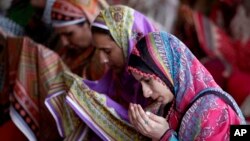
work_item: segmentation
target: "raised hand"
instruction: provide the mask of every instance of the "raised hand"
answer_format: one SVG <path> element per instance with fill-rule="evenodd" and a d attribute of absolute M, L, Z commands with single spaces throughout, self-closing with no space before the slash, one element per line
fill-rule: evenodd
<path fill-rule="evenodd" d="M 129 119 L 132 125 L 142 134 L 153 139 L 154 140 L 159 140 L 164 133 L 165 133 L 168 128 L 169 130 L 169 125 L 165 118 L 161 117 L 149 112 L 145 112 L 140 105 L 130 103 L 129 110 L 128 115 L 129 113 Z"/>

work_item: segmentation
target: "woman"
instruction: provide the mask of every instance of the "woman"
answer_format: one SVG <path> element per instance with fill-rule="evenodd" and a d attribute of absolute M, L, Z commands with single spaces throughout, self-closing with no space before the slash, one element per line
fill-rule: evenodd
<path fill-rule="evenodd" d="M 93 40 L 93 44 L 96 48 L 100 55 L 101 62 L 105 63 L 109 66 L 110 70 L 96 85 L 96 81 L 94 86 L 86 81 L 87 85 L 89 85 L 91 89 L 95 90 L 98 92 L 104 93 L 106 94 L 126 107 L 128 107 L 128 103 L 133 101 L 136 102 L 140 102 L 141 98 L 137 98 L 136 91 L 134 91 L 134 86 L 138 87 L 137 83 L 133 77 L 129 76 L 125 69 L 127 63 L 128 57 L 133 47 L 140 37 L 141 37 L 147 33 L 158 30 L 145 16 L 129 7 L 124 6 L 120 5 L 115 5 L 117 6 L 112 6 L 108 9 L 101 12 L 92 25 Z M 103 88 L 103 85 L 109 83 L 109 86 Z M 113 79 L 115 81 L 109 81 Z"/>
<path fill-rule="evenodd" d="M 217 85 L 212 77 L 209 73 L 194 56 L 182 42 L 172 35 L 165 32 L 154 32 L 148 34 L 139 41 L 130 56 L 128 64 L 128 69 L 137 80 L 142 84 L 143 94 L 145 98 L 150 98 L 156 101 L 162 105 L 157 115 L 143 110 L 140 105 L 130 103 L 129 114 L 129 118 L 132 125 L 140 132 L 146 136 L 156 140 L 225 140 L 229 140 L 230 125 L 235 124 L 244 124 L 245 121 L 239 108 L 232 97 L 225 92 Z"/>
<path fill-rule="evenodd" d="M 106 63 L 110 68 L 106 75 L 98 81 L 83 80 L 84 82 L 79 78 L 67 72 L 63 77 L 58 79 L 58 83 L 54 85 L 54 88 L 51 88 L 51 95 L 47 98 L 46 103 L 48 107 L 54 116 L 57 122 L 59 131 L 62 136 L 67 137 L 71 135 L 71 133 L 80 133 L 82 137 L 83 129 L 82 131 L 78 130 L 75 132 L 74 130 L 78 129 L 79 123 L 77 118 L 80 117 L 101 139 L 106 140 L 107 138 L 111 138 L 115 140 L 136 140 L 133 135 L 135 133 L 131 126 L 128 126 L 128 121 L 127 110 L 130 102 L 142 104 L 144 107 L 148 102 L 140 95 L 136 95 L 141 92 L 139 83 L 125 70 L 129 55 L 135 43 L 139 38 L 147 33 L 157 30 L 153 24 L 142 14 L 128 7 L 119 5 L 114 5 L 101 12 L 92 25 L 93 39 L 93 44 L 96 48 L 98 53 L 100 54 L 101 62 Z M 66 94 L 66 102 L 71 106 L 64 108 L 62 111 L 61 100 L 64 104 L 64 97 Z M 78 116 L 68 116 L 68 110 L 72 113 L 76 112 Z M 58 86 L 64 86 L 67 88 L 63 89 L 57 90 Z M 112 128 L 104 126 L 108 123 L 108 124 L 112 125 Z M 118 137 L 122 132 L 125 137 Z M 67 82 L 65 85 L 61 80 Z M 112 117 L 113 113 L 117 117 Z M 94 92 L 94 96 L 90 93 Z M 105 112 L 99 112 L 101 111 L 107 111 Z"/>
<path fill-rule="evenodd" d="M 12 136 L 3 140 L 16 140 L 18 136 L 18 140 L 59 140 L 61 138 L 57 132 L 52 132 L 56 130 L 56 125 L 53 120 L 53 117 L 51 116 L 44 103 L 46 97 L 50 86 L 53 84 L 53 80 L 59 75 L 68 70 L 68 69 L 57 54 L 44 46 L 35 42 L 27 37 L 15 37 L 7 36 L 3 38 L 0 33 L 1 42 L 0 45 L 3 48 L 0 52 L 1 76 L 0 103 L 1 117 L 0 121 L 3 123 L 7 122 L 8 124 L 4 127 L 9 126 L 9 130 L 6 128 L 0 131 L 10 131 Z M 3 137 L 10 135 L 3 132 Z M 13 137 L 14 132 L 17 136 Z"/>
<path fill-rule="evenodd" d="M 54 29 L 55 37 L 51 41 L 50 46 L 57 52 L 64 62 L 70 69 L 74 73 L 86 79 L 91 80 L 96 80 L 100 79 L 105 72 L 105 66 L 96 60 L 99 60 L 95 54 L 95 49 L 91 43 L 92 39 L 91 26 L 90 26 L 101 10 L 107 6 L 102 4 L 102 1 L 105 2 L 105 0 L 92 0 L 88 2 L 84 1 L 66 0 L 55 0 L 55 1 L 51 8 L 51 22 Z"/>

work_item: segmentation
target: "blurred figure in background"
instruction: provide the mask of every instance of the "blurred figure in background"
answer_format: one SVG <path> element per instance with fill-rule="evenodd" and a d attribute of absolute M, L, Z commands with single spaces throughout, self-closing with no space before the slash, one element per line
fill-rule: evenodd
<path fill-rule="evenodd" d="M 1 47 L 1 89 L 0 93 L 1 109 L 4 112 L 1 115 L 1 122 L 5 123 L 7 121 L 5 117 L 10 116 L 15 125 L 8 121 L 3 127 L 4 132 L 1 132 L 1 137 L 6 137 L 5 140 L 16 140 L 18 136 L 18 141 L 19 140 L 57 140 L 61 138 L 56 131 L 56 127 L 55 123 L 44 104 L 44 100 L 52 83 L 54 78 L 59 75 L 64 71 L 68 70 L 57 54 L 46 47 L 33 41 L 27 37 L 1 36 Z M 22 134 L 19 134 L 21 130 Z M 15 133 L 17 136 L 13 136 Z M 18 132 L 17 127 L 20 131 Z M 11 133 L 4 133 L 9 132 Z"/>
<path fill-rule="evenodd" d="M 12 20 L 7 17 L 6 18 L 7 11 L 10 7 L 12 2 L 12 0 L 1 0 L 0 3 L 0 77 L 0 114 L 1 112 L 0 119 L 0 135 L 3 140 L 9 141 L 13 141 L 17 139 L 17 138 L 21 141 L 27 140 L 23 133 L 20 131 L 12 121 L 10 117 L 9 112 L 10 102 L 8 92 L 9 88 L 8 81 L 8 73 L 7 64 L 8 66 L 7 59 L 7 54 L 6 50 L 7 50 L 6 44 L 6 40 L 7 36 L 17 36 L 24 35 L 24 30 L 20 25 L 16 23 Z"/>
<path fill-rule="evenodd" d="M 13 0 L 4 0 L 0 1 L 0 24 L 1 30 L 3 30 L 2 34 L 6 33 L 6 34 L 18 36 L 21 36 L 25 34 L 24 29 L 23 27 L 14 21 L 7 17 L 7 14 L 8 10 L 11 6 L 11 4 Z"/>
<path fill-rule="evenodd" d="M 180 0 L 157 0 L 153 1 L 143 0 L 107 0 L 108 3 L 112 5 L 113 4 L 123 4 L 133 8 L 136 10 L 137 10 L 142 13 L 148 17 L 156 24 L 160 27 L 160 29 L 168 32 L 172 32 L 174 23 L 177 17 L 179 4 L 180 4 Z"/>
<path fill-rule="evenodd" d="M 100 63 L 97 55 L 95 55 L 95 49 L 92 44 L 92 34 L 90 28 L 91 24 L 100 11 L 100 9 L 107 7 L 107 4 L 102 0 L 81 1 L 67 0 L 56 0 L 53 5 L 51 13 L 52 23 L 56 36 L 57 34 L 58 40 L 53 46 L 57 45 L 54 49 L 61 57 L 66 64 L 71 70 L 74 73 L 84 78 L 91 80 L 96 80 L 100 78 L 106 70 L 105 64 Z"/>
<path fill-rule="evenodd" d="M 25 33 L 25 35 L 30 37 L 33 40 L 39 43 L 45 44 L 50 37 L 52 33 L 52 29 L 50 25 L 46 22 L 45 21 L 43 17 L 47 17 L 46 11 L 48 11 L 48 8 L 51 2 L 52 4 L 54 0 L 41 0 L 37 1 L 29 0 L 13 0 L 10 9 L 7 10 L 6 17 L 7 17 L 14 21 L 18 24 L 24 29 Z"/>
<path fill-rule="evenodd" d="M 1 48 L 1 68 L 1 80 L 2 84 L 1 91 L 1 111 L 6 114 L 0 116 L 3 123 L 8 119 L 4 116 L 10 116 L 15 125 L 11 124 L 7 124 L 2 130 L 11 131 L 7 129 L 14 128 L 13 133 L 17 133 L 17 135 L 22 135 L 19 139 L 38 140 L 57 140 L 61 139 L 56 129 L 55 123 L 48 111 L 44 106 L 44 98 L 46 97 L 54 79 L 68 69 L 57 54 L 44 46 L 35 42 L 29 38 L 25 37 L 16 37 L 10 36 L 4 32 L 1 33 L 2 37 Z M 31 3 L 42 9 L 45 6 L 41 3 Z M 92 75 L 97 72 L 89 69 L 88 73 Z M 23 133 L 23 134 L 17 131 L 15 127 L 16 125 Z M 38 37 L 43 38 L 40 30 Z M 41 17 L 39 21 L 34 19 L 35 22 L 40 22 Z M 41 28 L 43 32 L 46 29 Z M 21 12 L 17 10 L 16 13 Z M 11 141 L 13 138 L 9 137 Z M 96 71 L 102 71 L 99 69 Z M 9 134 L 5 134 L 7 137 Z M 24 134 L 26 138 L 23 135 Z"/>
<path fill-rule="evenodd" d="M 249 103 L 250 88 L 249 81 L 250 80 L 249 73 L 250 64 L 248 60 L 250 60 L 249 47 L 249 26 L 247 26 L 249 22 L 249 16 L 247 15 L 248 7 L 246 2 L 239 0 L 215 1 L 211 2 L 202 2 L 190 1 L 195 3 L 189 7 L 184 5 L 180 7 L 180 15 L 178 24 L 175 30 L 176 36 L 180 38 L 203 63 L 206 68 L 210 71 L 216 81 L 222 88 L 233 96 L 238 104 L 245 108 L 241 110 L 248 120 L 250 108 L 246 109 L 245 103 Z M 189 8 L 193 6 L 193 9 Z"/>

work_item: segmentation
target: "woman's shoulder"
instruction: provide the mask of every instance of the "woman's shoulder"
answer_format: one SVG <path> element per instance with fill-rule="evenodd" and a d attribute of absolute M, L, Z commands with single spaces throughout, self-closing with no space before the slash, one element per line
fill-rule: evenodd
<path fill-rule="evenodd" d="M 192 106 L 191 107 L 196 104 L 199 105 L 200 109 L 213 109 L 215 108 L 220 109 L 224 109 L 230 107 L 228 103 L 222 98 L 214 94 L 209 94 L 202 96 L 198 99 L 195 101 L 194 102 Z"/>
<path fill-rule="evenodd" d="M 184 115 L 183 120 L 187 120 L 188 122 L 188 119 L 192 121 L 192 118 L 195 122 L 198 118 L 200 120 L 198 121 L 204 124 L 216 123 L 239 124 L 240 119 L 237 114 L 225 100 L 216 95 L 212 94 L 207 94 L 209 95 L 205 95 L 196 100 L 186 112 Z"/>
<path fill-rule="evenodd" d="M 223 130 L 223 132 L 225 131 L 224 135 L 228 135 L 229 131 L 229 128 L 231 124 L 239 124 L 240 119 L 239 118 L 232 108 L 221 98 L 217 96 L 212 94 L 208 94 L 203 96 L 196 100 L 186 112 L 183 117 L 181 123 L 180 129 L 179 132 L 181 136 L 186 137 L 192 135 L 198 135 L 195 137 L 193 136 L 193 138 L 198 138 L 205 139 L 211 138 L 215 136 L 219 137 L 219 133 Z M 219 138 L 219 140 L 223 140 L 224 136 Z"/>
<path fill-rule="evenodd" d="M 230 114 L 235 116 L 237 115 L 233 108 L 230 105 L 226 100 L 214 94 L 208 94 L 201 97 L 195 101 L 193 103 L 187 111 L 199 112 L 200 114 L 211 115 L 209 116 L 221 114 L 225 115 L 225 116 Z"/>

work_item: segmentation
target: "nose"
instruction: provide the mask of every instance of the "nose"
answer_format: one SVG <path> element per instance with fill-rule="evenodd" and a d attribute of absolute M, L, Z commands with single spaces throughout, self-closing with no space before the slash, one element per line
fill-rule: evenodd
<path fill-rule="evenodd" d="M 69 41 L 68 40 L 65 36 L 61 35 L 60 38 L 61 45 L 64 47 L 69 45 Z"/>
<path fill-rule="evenodd" d="M 145 98 L 149 98 L 152 94 L 152 91 L 148 85 L 142 82 L 141 84 L 142 86 L 143 94 Z"/>
<path fill-rule="evenodd" d="M 100 58 L 100 62 L 104 64 L 106 64 L 110 61 L 109 60 L 107 56 L 103 51 L 99 51 Z"/>

